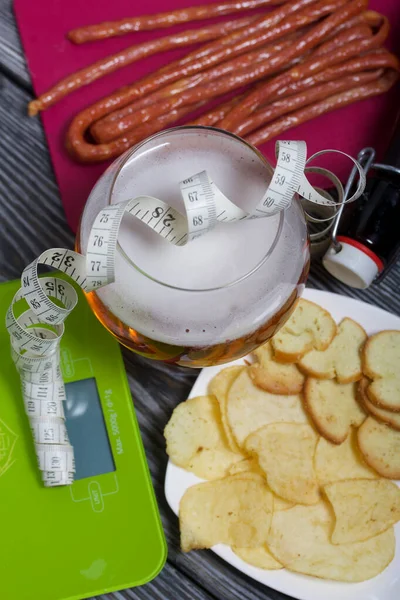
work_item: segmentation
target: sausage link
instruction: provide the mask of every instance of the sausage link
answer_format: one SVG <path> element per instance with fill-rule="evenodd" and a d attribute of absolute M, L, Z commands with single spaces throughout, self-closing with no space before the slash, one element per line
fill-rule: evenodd
<path fill-rule="evenodd" d="M 311 119 L 318 115 L 367 97 L 387 91 L 394 83 L 399 75 L 392 70 L 375 83 L 373 87 L 366 85 L 349 90 L 341 94 L 337 94 L 321 102 L 310 105 L 306 108 L 295 112 L 273 123 L 268 127 L 259 129 L 245 138 L 256 146 L 279 134 L 292 126 Z M 85 150 L 85 162 L 97 162 L 113 158 L 121 154 L 132 146 L 148 136 L 158 131 L 171 122 L 183 116 L 185 109 L 180 109 L 171 114 L 166 114 L 146 124 L 108 144 L 96 145 L 88 144 Z M 77 154 L 73 145 L 69 149 L 71 154 L 82 160 L 81 147 L 77 148 Z M 196 124 L 206 124 L 207 120 L 200 123 L 202 116 L 196 121 Z M 191 111 L 199 106 L 198 104 L 188 108 L 187 112 Z M 214 115 L 210 115 L 215 125 Z"/>
<path fill-rule="evenodd" d="M 174 109 L 167 114 L 162 114 L 156 119 L 142 124 L 133 131 L 124 136 L 118 138 L 107 144 L 100 144 L 98 145 L 86 143 L 85 150 L 85 162 L 94 163 L 103 161 L 115 158 L 140 141 L 170 125 L 188 114 L 193 112 L 203 105 L 203 101 L 195 104 L 179 108 Z M 81 161 L 81 149 L 78 143 L 78 152 L 76 152 L 76 144 L 75 140 L 80 138 L 67 137 L 66 146 L 71 155 Z M 74 127 L 80 128 L 81 124 L 78 122 L 73 122 L 70 129 L 73 131 Z"/>
<path fill-rule="evenodd" d="M 242 51 L 246 51 L 248 47 L 247 43 L 253 44 L 253 37 L 257 36 L 262 30 L 267 30 L 266 36 L 261 39 L 265 43 L 278 39 L 311 23 L 333 12 L 348 2 L 348 0 L 301 0 L 303 1 L 291 2 L 285 6 L 275 10 L 260 18 L 242 31 L 234 31 L 217 42 L 211 42 L 190 53 L 182 60 L 182 65 L 195 59 L 198 60 L 206 56 L 213 55 L 218 52 L 225 46 L 232 46 L 233 50 L 240 41 L 243 45 L 247 41 L 246 45 L 242 47 Z"/>
<path fill-rule="evenodd" d="M 109 57 L 100 60 L 63 79 L 37 99 L 28 104 L 28 114 L 32 116 L 54 104 L 70 93 L 106 75 L 143 58 L 177 47 L 182 47 L 203 41 L 218 39 L 217 44 L 212 44 L 188 55 L 185 61 L 178 61 L 160 71 L 158 75 L 164 81 L 169 75 L 169 81 L 179 78 L 182 66 L 188 62 L 187 70 L 193 73 L 198 72 L 208 65 L 216 64 L 234 51 L 236 56 L 249 48 L 249 39 L 253 38 L 256 32 L 271 28 L 290 16 L 292 12 L 303 14 L 300 9 L 306 8 L 316 0 L 298 0 L 288 5 L 279 8 L 261 17 L 247 17 L 240 19 L 168 36 L 130 47 Z M 306 22 L 314 20 L 325 13 L 334 5 L 348 0 L 328 0 L 321 10 L 313 10 L 307 15 L 303 15 Z M 286 27 L 295 29 L 300 26 L 297 21 L 293 24 L 290 20 Z M 275 36 L 280 38 L 283 33 L 276 27 Z M 253 40 L 253 44 L 261 45 L 262 41 Z M 239 46 L 237 42 L 243 37 L 243 43 Z M 229 47 L 235 42 L 234 48 Z"/>
<path fill-rule="evenodd" d="M 314 52 L 314 56 L 325 54 L 335 51 L 339 47 L 347 43 L 360 39 L 367 38 L 371 38 L 373 35 L 372 28 L 365 24 L 361 24 L 342 31 L 332 38 L 319 46 Z"/>
<path fill-rule="evenodd" d="M 116 157 L 137 142 L 180 119 L 184 119 L 209 101 L 236 92 L 235 98 L 225 101 L 190 122 L 199 125 L 215 125 L 247 137 L 254 144 L 253 137 L 264 141 L 291 122 L 301 122 L 318 114 L 386 90 L 394 83 L 399 68 L 398 59 L 380 47 L 388 33 L 388 21 L 376 12 L 366 10 L 367 0 L 299 0 L 282 6 L 263 17 L 254 17 L 245 25 L 224 34 L 158 71 L 96 103 L 79 114 L 73 119 L 67 135 L 67 147 L 72 156 L 83 162 L 96 162 Z M 100 143 L 90 143 L 93 138 Z"/>
<path fill-rule="evenodd" d="M 360 57 L 354 58 L 342 63 L 329 67 L 322 71 L 304 79 L 294 82 L 289 85 L 279 87 L 274 94 L 269 95 L 269 100 L 275 101 L 277 99 L 284 97 L 288 97 L 303 90 L 313 86 L 344 77 L 373 69 L 392 69 L 399 72 L 399 61 L 397 57 L 384 49 L 377 49 L 369 52 Z"/>
<path fill-rule="evenodd" d="M 212 110 L 208 112 L 189 122 L 188 125 L 205 126 L 213 126 L 225 116 L 228 112 L 240 99 L 240 98 L 235 98 L 225 103 L 218 106 Z"/>
<path fill-rule="evenodd" d="M 360 9 L 365 5 L 366 0 L 353 0 L 347 5 L 346 10 L 338 10 L 321 23 L 314 26 L 309 32 L 295 40 L 286 51 L 275 55 L 270 58 L 218 79 L 209 81 L 206 86 L 197 85 L 190 89 L 185 88 L 176 96 L 169 95 L 163 100 L 159 100 L 142 109 L 137 110 L 126 118 L 127 129 L 131 130 L 142 123 L 147 122 L 172 109 L 216 97 L 259 80 L 268 75 L 275 73 L 283 67 L 287 65 L 290 60 L 297 57 L 303 52 L 311 49 L 318 44 L 325 35 L 347 17 L 346 12 L 351 14 Z M 339 49 L 335 55 L 330 54 L 315 58 L 310 68 L 316 72 L 333 63 L 342 62 L 344 58 L 359 53 L 361 44 L 366 43 L 365 49 L 369 48 L 373 43 L 374 38 L 352 42 Z M 241 108 L 242 102 L 229 113 L 222 123 L 222 128 L 230 130 L 235 129 L 236 121 L 240 122 L 242 113 Z M 304 68 L 301 64 L 301 67 L 295 67 L 287 73 L 282 75 L 286 84 L 288 78 L 292 80 L 299 78 L 295 69 Z M 259 104 L 259 100 L 251 111 L 255 110 Z M 237 119 L 229 119 L 233 113 Z M 257 90 L 254 94 L 260 94 Z M 252 102 L 250 94 L 250 106 Z M 247 99 L 244 103 L 249 104 Z"/>
<path fill-rule="evenodd" d="M 188 62 L 186 58 L 178 60 L 137 82 L 128 88 L 125 88 L 126 100 L 125 106 L 118 111 L 114 111 L 104 118 L 104 122 L 120 121 L 125 116 L 131 114 L 136 110 L 136 106 L 135 102 L 139 99 L 169 83 L 177 81 L 184 77 L 188 77 L 212 67 L 236 56 L 245 53 L 248 47 L 247 34 L 243 47 L 240 43 L 231 44 L 227 47 L 223 48 L 223 43 L 229 36 L 219 39 L 217 44 L 213 51 L 197 59 L 194 52 L 190 54 L 194 59 Z M 264 43 L 264 37 L 270 37 L 269 32 L 264 32 L 257 40 L 253 40 L 253 47 L 258 46 Z M 299 33 L 297 31 L 282 39 L 283 47 L 280 43 L 276 44 L 277 51 L 286 46 L 285 39 L 294 39 L 289 36 L 295 36 Z M 148 105 L 150 102 L 143 100 L 143 106 Z M 254 30 L 250 27 L 246 28 Z"/>
<path fill-rule="evenodd" d="M 300 110 L 294 112 L 252 133 L 245 138 L 249 143 L 258 146 L 279 135 L 290 128 L 295 127 L 316 117 L 353 103 L 385 92 L 389 90 L 398 78 L 398 74 L 393 71 L 385 74 L 378 80 L 346 91 L 332 96 Z"/>
<path fill-rule="evenodd" d="M 111 21 L 74 29 L 69 32 L 67 38 L 75 44 L 80 44 L 92 41 L 124 35 L 131 32 L 164 28 L 179 24 L 211 18 L 218 16 L 233 14 L 241 11 L 283 4 L 287 0 L 243 0 L 241 1 L 233 0 L 230 2 L 198 6 L 152 15 L 144 15 L 137 17 L 129 18 L 117 21 Z"/>
<path fill-rule="evenodd" d="M 119 52 L 98 61 L 62 79 L 58 83 L 36 99 L 30 102 L 28 106 L 28 115 L 33 116 L 55 104 L 68 94 L 102 77 L 141 59 L 177 47 L 183 47 L 198 43 L 216 39 L 230 32 L 248 25 L 253 21 L 255 17 L 248 17 L 217 24 L 194 30 L 190 30 L 154 40 L 138 45 L 131 46 Z"/>
<path fill-rule="evenodd" d="M 383 74 L 383 70 L 377 70 L 373 71 L 369 71 L 334 80 L 320 85 L 314 86 L 304 91 L 276 101 L 269 104 L 254 113 L 242 122 L 233 133 L 244 136 L 279 117 L 333 95 L 356 87 L 362 84 L 368 83 L 377 79 Z"/>
<path fill-rule="evenodd" d="M 379 26 L 383 18 L 381 14 L 375 11 L 372 10 L 368 10 L 363 12 L 360 16 L 360 20 L 371 26 L 375 27 Z"/>
<path fill-rule="evenodd" d="M 144 122 L 148 122 L 171 110 L 206 100 L 246 85 L 260 79 L 286 65 L 289 60 L 316 46 L 328 34 L 347 19 L 359 13 L 365 6 L 367 0 L 353 0 L 342 9 L 342 1 L 336 0 L 335 5 L 341 7 L 323 21 L 312 27 L 309 32 L 299 38 L 285 53 L 252 67 L 243 70 L 238 74 L 232 74 L 217 81 L 213 81 L 204 89 L 198 86 L 191 90 L 186 90 L 176 98 L 170 99 L 137 112 L 133 119 L 132 126 L 140 125 Z M 109 97 L 84 110 L 74 118 L 67 134 L 67 147 L 73 156 L 79 160 L 88 161 L 102 160 L 118 155 L 120 145 L 124 146 L 125 135 L 111 143 L 109 148 L 105 143 L 97 147 L 85 140 L 85 132 L 92 123 L 107 114 L 126 105 L 133 96 L 140 97 L 140 88 L 131 85 L 128 89 L 118 91 Z M 228 117 L 237 110 L 233 108 Z M 320 5 L 328 4 L 324 0 Z"/>
<path fill-rule="evenodd" d="M 273 100 L 277 107 L 281 105 L 276 102 L 276 99 L 284 98 L 278 102 L 285 102 L 287 106 L 286 112 L 291 111 L 291 103 L 292 97 L 302 91 L 330 81 L 347 79 L 353 83 L 352 87 L 356 87 L 361 81 L 365 82 L 371 73 L 373 80 L 387 69 L 392 69 L 399 72 L 399 61 L 397 57 L 386 50 L 381 49 L 372 51 L 361 56 L 327 69 L 313 76 L 279 89 Z M 243 96 L 239 96 L 207 113 L 190 122 L 191 125 L 217 125 L 234 105 L 239 103 Z M 268 112 L 271 108 L 272 104 L 267 104 L 256 112 L 242 123 L 240 129 L 233 133 L 245 135 L 255 128 L 255 117 L 260 125 L 268 116 Z M 264 113 L 263 118 L 259 119 L 260 113 Z M 218 120 L 217 115 L 221 115 Z"/>
<path fill-rule="evenodd" d="M 141 86 L 140 96 L 146 95 L 151 90 L 155 90 L 170 81 L 176 80 L 178 70 L 182 77 L 198 72 L 206 68 L 248 51 L 250 47 L 256 47 L 268 41 L 279 39 L 282 32 L 282 28 L 271 29 L 271 13 L 268 20 L 262 19 L 246 28 L 246 35 L 240 40 L 241 31 L 231 33 L 218 41 L 190 54 L 185 58 L 172 64 L 169 69 L 160 70 L 158 75 L 148 77 L 137 84 Z M 117 111 L 97 121 L 93 126 L 91 132 L 96 140 L 103 143 L 112 139 L 117 135 L 134 127 L 125 117 L 152 103 L 152 99 L 146 99 L 138 105 L 134 102 Z M 302 4 L 292 5 L 292 9 L 300 6 L 304 9 L 286 19 L 284 27 L 286 32 L 291 31 L 290 35 L 294 36 L 298 33 L 297 28 L 307 25 L 339 8 L 348 0 L 323 0 L 305 9 Z M 357 39 L 358 35 L 352 31 L 352 35 L 343 34 L 343 42 L 346 35 L 350 39 Z M 268 29 L 256 37 L 257 31 L 263 29 L 268 24 Z M 283 47 L 276 46 L 276 52 L 281 52 Z M 171 88 L 172 92 L 177 93 L 177 89 Z M 186 85 L 190 86 L 192 82 L 188 81 Z M 255 59 L 253 54 L 250 63 Z M 237 64 L 238 68 L 244 66 Z M 359 26 L 358 33 L 362 30 Z M 156 96 L 153 101 L 158 101 Z M 218 73 L 219 77 L 224 73 Z M 203 81 L 198 79 L 199 84 Z M 207 77 L 211 77 L 210 72 Z"/>
<path fill-rule="evenodd" d="M 213 68 L 190 77 L 184 77 L 171 85 L 163 87 L 159 90 L 95 122 L 90 129 L 90 133 L 97 142 L 104 143 L 112 140 L 135 127 L 135 114 L 141 109 L 169 98 L 176 98 L 178 94 L 200 85 L 207 85 L 211 82 L 238 70 L 268 59 L 277 53 L 282 51 L 292 43 L 292 37 L 277 44 L 273 44 L 259 50 L 238 57 L 230 61 L 222 63 Z"/>
<path fill-rule="evenodd" d="M 357 25 L 363 24 L 372 27 L 379 27 L 381 23 L 383 18 L 381 14 L 375 11 L 369 10 L 365 10 L 357 15 L 349 19 L 338 27 L 336 31 L 338 33 L 346 29 L 351 28 Z M 331 36 L 327 36 L 327 42 Z"/>
<path fill-rule="evenodd" d="M 84 110 L 74 118 L 70 127 L 67 133 L 67 147 L 76 159 L 85 161 L 85 156 L 87 153 L 87 159 L 93 161 L 96 153 L 93 144 L 88 143 L 85 139 L 85 133 L 87 128 L 94 122 L 104 116 L 127 105 L 135 99 L 137 99 L 149 92 L 154 84 L 152 76 L 133 85 L 125 87 L 117 91 Z M 322 16 L 329 13 L 335 8 L 341 7 L 347 0 L 322 0 L 309 9 L 312 16 L 303 15 L 302 20 L 299 21 L 298 15 L 292 25 L 293 30 L 301 26 L 311 18 L 315 20 L 318 16 Z M 98 151 L 99 157 L 104 155 L 108 158 L 107 148 L 103 148 L 102 151 Z M 273 39 L 280 36 L 280 32 L 273 34 Z M 162 73 L 159 77 L 164 78 L 169 73 Z M 284 33 L 288 33 L 287 28 Z M 100 157 L 99 160 L 105 160 Z"/>
<path fill-rule="evenodd" d="M 169 68 L 163 69 L 156 74 L 143 79 L 126 90 L 127 105 L 118 112 L 113 112 L 107 118 L 107 122 L 119 121 L 124 117 L 135 112 L 137 108 L 132 102 L 167 83 L 179 79 L 179 75 L 186 76 L 199 72 L 214 65 L 248 52 L 252 48 L 256 48 L 266 43 L 279 39 L 284 35 L 295 35 L 298 30 L 341 7 L 347 0 L 323 0 L 287 18 L 281 27 L 272 28 L 270 20 L 263 18 L 255 23 L 245 27 L 245 35 L 240 31 L 234 32 L 205 47 L 190 54 L 185 58 L 172 64 Z M 101 125 L 95 134 L 100 136 Z"/>
<path fill-rule="evenodd" d="M 325 68 L 344 61 L 361 53 L 380 46 L 383 40 L 386 39 L 388 32 L 388 21 L 384 18 L 380 29 L 373 37 L 354 41 L 347 44 L 339 48 L 335 54 L 330 53 L 310 58 L 299 65 L 295 66 L 280 77 L 278 76 L 262 89 L 256 90 L 230 112 L 221 123 L 221 127 L 230 130 L 234 130 L 241 123 L 243 113 L 248 115 L 255 111 L 262 103 L 267 101 L 269 94 L 274 93 L 280 86 L 290 84 L 291 81 L 301 79 L 323 70 Z M 351 2 L 348 6 L 356 4 L 357 0 Z M 321 25 L 323 25 L 332 17 L 328 17 Z M 336 12 L 331 16 L 336 18 Z"/>
<path fill-rule="evenodd" d="M 295 94 L 301 96 L 301 92 L 309 91 L 309 97 L 313 98 L 313 93 L 323 84 L 330 82 L 337 82 L 332 84 L 332 90 L 337 84 L 339 92 L 341 82 L 347 81 L 350 85 L 344 84 L 343 90 L 352 87 L 357 87 L 358 83 L 366 82 L 371 73 L 375 74 L 372 78 L 376 78 L 377 73 L 382 73 L 387 70 L 399 71 L 399 61 L 396 56 L 383 49 L 368 52 L 362 56 L 334 66 L 306 79 L 303 79 L 285 87 L 281 87 L 272 99 L 273 104 L 268 104 L 258 110 L 252 115 L 243 120 L 233 133 L 243 136 L 249 133 L 264 122 L 271 120 L 269 110 L 274 109 L 273 119 L 292 110 L 292 100 L 294 104 L 302 101 L 295 99 Z M 280 109 L 286 107 L 285 111 L 281 112 Z M 329 94 L 327 91 L 326 96 L 333 95 Z"/>

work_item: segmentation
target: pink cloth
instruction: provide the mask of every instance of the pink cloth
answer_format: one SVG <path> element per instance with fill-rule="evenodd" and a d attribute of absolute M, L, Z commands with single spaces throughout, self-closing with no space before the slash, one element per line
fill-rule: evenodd
<path fill-rule="evenodd" d="M 109 2 L 100 2 L 96 0 L 15 0 L 14 7 L 22 41 L 36 94 L 40 94 L 60 79 L 94 61 L 120 50 L 129 45 L 165 35 L 166 31 L 136 33 L 100 42 L 75 46 L 66 39 L 65 35 L 68 30 L 79 26 L 141 14 L 154 13 L 207 2 L 202 0 L 150 0 L 142 4 L 128 0 L 113 0 Z M 106 167 L 106 163 L 95 165 L 84 165 L 73 162 L 64 149 L 65 132 L 71 117 L 83 108 L 123 85 L 131 83 L 135 80 L 186 53 L 187 48 L 154 56 L 136 63 L 75 92 L 44 113 L 42 118 L 52 161 L 68 223 L 75 232 L 82 209 L 93 185 Z M 399 90 L 395 89 L 386 95 L 370 99 L 356 105 L 347 107 L 295 128 L 282 135 L 280 139 L 305 139 L 309 148 L 309 154 L 323 148 L 337 148 L 355 156 L 363 146 L 374 145 L 381 154 L 388 141 L 399 104 Z M 389 16 L 392 26 L 391 35 L 387 45 L 400 55 L 400 4 L 398 0 L 372 0 L 370 6 Z M 274 165 L 274 142 L 269 142 L 261 149 Z M 175 27 L 175 31 L 189 28 L 185 26 Z M 338 173 L 345 177 L 346 172 Z"/>

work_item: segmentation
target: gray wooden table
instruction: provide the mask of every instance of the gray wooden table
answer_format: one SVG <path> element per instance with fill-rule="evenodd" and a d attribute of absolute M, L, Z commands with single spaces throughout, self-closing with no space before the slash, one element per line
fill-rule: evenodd
<path fill-rule="evenodd" d="M 18 278 L 23 268 L 48 247 L 73 247 L 74 238 L 66 223 L 48 155 L 46 144 L 39 119 L 28 118 L 26 114 L 27 103 L 34 96 L 14 20 L 11 0 L 0 0 L 0 281 Z M 143 440 L 168 544 L 168 560 L 161 574 L 153 581 L 141 587 L 103 596 L 109 600 L 135 599 L 146 600 L 262 600 L 283 600 L 287 597 L 257 583 L 232 568 L 209 551 L 196 552 L 184 555 L 179 548 L 179 533 L 177 520 L 167 505 L 163 491 L 163 484 L 167 460 L 162 432 L 175 405 L 186 398 L 197 373 L 187 369 L 159 364 L 124 351 L 125 364 Z M 400 315 L 400 263 L 396 266 L 383 283 L 366 291 L 358 292 L 340 284 L 328 276 L 318 264 L 313 264 L 308 286 L 359 298 Z M 125 550 L 129 554 L 129 539 Z"/>

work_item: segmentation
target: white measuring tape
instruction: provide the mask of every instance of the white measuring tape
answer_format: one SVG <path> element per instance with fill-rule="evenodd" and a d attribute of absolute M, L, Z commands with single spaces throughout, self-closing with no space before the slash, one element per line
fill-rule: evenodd
<path fill-rule="evenodd" d="M 63 405 L 66 395 L 59 362 L 59 346 L 64 330 L 63 322 L 76 305 L 78 298 L 74 287 L 66 281 L 55 276 L 38 277 L 38 265 L 47 265 L 68 275 L 87 293 L 114 282 L 118 233 L 124 213 L 129 213 L 139 219 L 170 243 L 181 246 L 206 233 L 219 222 L 228 222 L 272 216 L 288 207 L 296 193 L 312 202 L 327 205 L 342 205 L 343 188 L 337 177 L 326 169 L 305 166 L 317 157 L 333 150 L 319 152 L 306 161 L 306 143 L 301 141 L 281 141 L 276 144 L 277 164 L 270 183 L 264 195 L 252 212 L 247 213 L 231 202 L 216 186 L 204 171 L 181 182 L 180 189 L 186 211 L 183 215 L 155 197 L 143 196 L 124 202 L 108 206 L 99 212 L 90 231 L 86 256 L 70 250 L 55 248 L 46 251 L 24 269 L 21 278 L 21 286 L 6 314 L 6 326 L 10 335 L 13 359 L 21 377 L 23 399 L 33 434 L 38 462 L 45 486 L 65 485 L 73 482 L 75 469 L 73 449 L 69 442 L 65 421 Z M 305 175 L 308 171 L 328 177 L 338 190 L 338 199 L 335 203 L 328 194 L 319 192 L 310 184 Z M 358 187 L 347 203 L 357 199 L 365 189 L 365 174 L 360 165 L 350 156 L 340 152 L 354 163 L 359 173 Z M 14 311 L 17 302 L 24 299 L 27 304 L 26 310 L 16 317 Z"/>

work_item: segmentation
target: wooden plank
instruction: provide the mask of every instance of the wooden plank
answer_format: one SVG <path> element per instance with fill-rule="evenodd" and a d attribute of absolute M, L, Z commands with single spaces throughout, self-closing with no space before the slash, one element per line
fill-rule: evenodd
<path fill-rule="evenodd" d="M 24 56 L 22 50 L 13 11 L 13 0 L 0 0 L 0 71 L 6 72 L 15 81 L 28 90 L 32 89 L 30 78 L 26 65 Z"/>
<path fill-rule="evenodd" d="M 2 165 L 0 172 L 0 189 L 2 216 L 0 223 L 0 234 L 3 246 L 7 251 L 7 256 L 1 257 L 0 278 L 9 279 L 19 276 L 22 268 L 47 247 L 57 245 L 73 247 L 73 235 L 67 227 L 58 194 L 58 190 L 52 172 L 46 146 L 39 119 L 31 119 L 26 116 L 26 104 L 30 98 L 29 94 L 5 77 L 0 75 L 1 94 L 0 99 L 0 153 Z"/>

